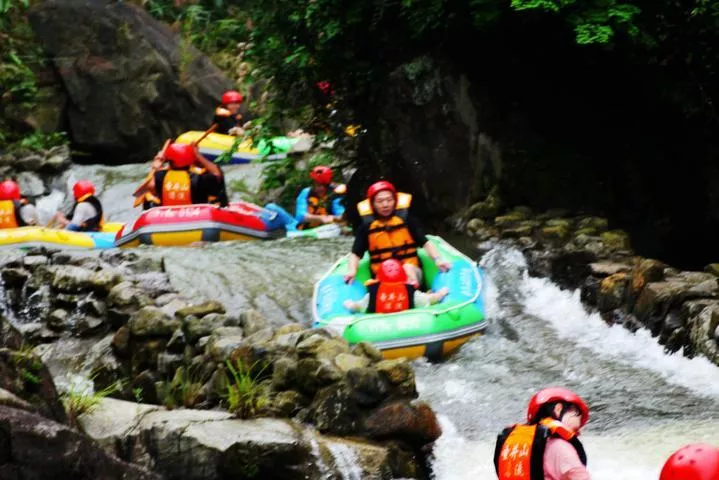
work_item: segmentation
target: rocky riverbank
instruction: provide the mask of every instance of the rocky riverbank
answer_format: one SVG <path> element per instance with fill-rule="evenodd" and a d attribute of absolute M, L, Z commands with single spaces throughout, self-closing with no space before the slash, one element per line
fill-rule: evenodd
<path fill-rule="evenodd" d="M 469 236 L 477 240 L 479 252 L 486 252 L 500 242 L 520 249 L 527 259 L 530 275 L 549 278 L 565 289 L 581 289 L 581 299 L 588 309 L 599 312 L 607 323 L 622 325 L 632 331 L 642 328 L 647 328 L 670 353 L 681 351 L 687 356 L 702 355 L 719 366 L 719 264 L 709 264 L 704 271 L 681 271 L 654 259 L 641 258 L 632 250 L 629 235 L 622 230 L 610 230 L 608 221 L 604 218 L 573 215 L 569 212 L 557 210 L 535 215 L 528 207 L 518 207 L 501 214 L 500 201 L 491 194 L 487 199 L 472 206 L 464 215 L 461 221 L 462 228 Z"/>
<path fill-rule="evenodd" d="M 3 153 L 0 149 L 0 178 L 4 179 L 9 178 L 15 179 L 18 183 L 24 196 L 34 199 L 48 194 L 55 179 L 71 165 L 70 150 L 67 145 L 62 145 L 40 152 L 20 151 L 12 153 Z"/>
<path fill-rule="evenodd" d="M 418 400 L 413 370 L 406 360 L 383 360 L 379 352 L 366 343 L 352 347 L 328 331 L 292 324 L 276 328 L 256 311 L 229 312 L 218 302 L 185 298 L 170 285 L 161 256 L 121 252 L 53 252 L 38 250 L 2 258 L 3 328 L 9 331 L 2 372 L 3 404 L 57 422 L 69 442 L 88 442 L 64 424 L 75 425 L 101 446 L 112 461 L 133 463 L 166 478 L 340 478 L 349 467 L 361 478 L 426 478 L 424 455 L 442 432 L 431 408 Z M 25 413 L 2 412 L 9 449 L 3 461 L 20 469 L 28 465 L 12 446 L 29 421 Z M 61 409 L 51 373 L 59 384 L 70 417 Z M 76 374 L 91 378 L 91 389 L 77 387 Z"/>

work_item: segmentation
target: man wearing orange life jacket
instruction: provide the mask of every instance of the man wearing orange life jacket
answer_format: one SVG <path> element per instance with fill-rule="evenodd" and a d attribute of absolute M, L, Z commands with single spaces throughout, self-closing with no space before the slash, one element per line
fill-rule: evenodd
<path fill-rule="evenodd" d="M 75 202 L 70 212 L 67 216 L 62 212 L 57 212 L 54 219 L 60 226 L 72 231 L 90 231 L 88 232 L 100 231 L 104 222 L 102 205 L 99 199 L 95 195 L 95 188 L 91 181 L 84 180 L 79 180 L 73 186 L 73 195 Z"/>
<path fill-rule="evenodd" d="M 345 308 L 353 312 L 362 311 L 368 313 L 394 313 L 418 307 L 425 307 L 440 302 L 450 291 L 445 287 L 434 293 L 427 293 L 419 291 L 412 285 L 407 283 L 407 275 L 400 261 L 392 258 L 381 263 L 376 280 L 367 281 L 368 294 L 358 301 L 347 300 L 344 304 Z"/>
<path fill-rule="evenodd" d="M 659 480 L 719 480 L 719 448 L 706 444 L 692 444 L 683 447 L 674 453 L 666 462 L 661 472 Z"/>
<path fill-rule="evenodd" d="M 332 185 L 333 170 L 329 167 L 321 165 L 313 168 L 309 175 L 314 184 L 302 190 L 296 200 L 295 217 L 300 229 L 307 228 L 312 228 L 322 225 L 340 221 L 345 212 L 345 208 L 342 203 L 345 185 Z"/>
<path fill-rule="evenodd" d="M 11 180 L 6 180 L 0 183 L 0 229 L 20 227 L 34 225 L 38 224 L 36 208 L 26 198 L 22 197 L 18 183 Z"/>
<path fill-rule="evenodd" d="M 218 166 L 208 160 L 199 153 L 196 146 L 183 144 L 170 144 L 163 155 L 158 154 L 153 161 L 154 176 L 149 185 L 150 192 L 146 197 L 155 206 L 171 206 L 210 203 L 215 203 L 220 195 L 219 188 L 222 184 L 222 173 Z M 169 162 L 170 167 L 162 169 L 163 162 Z"/>
<path fill-rule="evenodd" d="M 587 459 L 582 445 L 578 438 L 580 430 L 589 420 L 589 410 L 586 404 L 576 393 L 564 388 L 546 388 L 536 393 L 529 402 L 526 424 L 515 425 L 507 428 L 498 436 L 494 457 L 494 461 L 499 480 L 591 480 L 586 466 Z"/>
<path fill-rule="evenodd" d="M 350 284 L 355 278 L 361 257 L 369 251 L 371 270 L 375 276 L 382 261 L 392 258 L 401 261 L 408 276 L 408 281 L 418 289 L 421 283 L 422 272 L 416 248 L 423 247 L 441 271 L 449 271 L 451 264 L 443 260 L 434 245 L 429 242 L 420 225 L 408 212 L 411 201 L 411 195 L 397 192 L 393 184 L 386 181 L 379 181 L 369 187 L 366 199 L 356 206 L 364 223 L 357 231 L 348 264 L 348 270 L 344 280 Z"/>
<path fill-rule="evenodd" d="M 226 91 L 222 97 L 222 105 L 215 110 L 214 123 L 219 125 L 215 132 L 228 135 L 244 135 L 244 126 L 243 117 L 239 112 L 242 103 L 244 99 L 243 95 L 236 91 Z"/>

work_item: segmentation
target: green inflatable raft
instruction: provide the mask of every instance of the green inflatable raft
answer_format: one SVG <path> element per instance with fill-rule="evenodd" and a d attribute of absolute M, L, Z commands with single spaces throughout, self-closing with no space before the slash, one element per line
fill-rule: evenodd
<path fill-rule="evenodd" d="M 361 260 L 356 279 L 349 286 L 343 281 L 347 270 L 348 256 L 342 258 L 316 283 L 313 298 L 314 328 L 327 327 L 338 332 L 352 344 L 369 342 L 382 351 L 385 358 L 415 358 L 423 356 L 436 360 L 451 354 L 472 337 L 481 333 L 487 326 L 484 308 L 484 274 L 476 263 L 438 236 L 427 236 L 443 257 L 453 265 L 448 272 L 440 272 L 422 248 L 418 251 L 427 284 L 434 292 L 446 286 L 450 292 L 442 302 L 425 308 L 418 308 L 390 314 L 352 313 L 343 306 L 346 299 L 358 300 L 368 293 L 364 283 L 371 278 L 368 255 Z"/>

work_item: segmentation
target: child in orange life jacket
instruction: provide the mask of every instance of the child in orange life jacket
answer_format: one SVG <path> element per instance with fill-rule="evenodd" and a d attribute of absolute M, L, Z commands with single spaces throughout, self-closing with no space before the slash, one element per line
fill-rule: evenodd
<path fill-rule="evenodd" d="M 498 437 L 494 457 L 494 461 L 499 480 L 591 480 L 586 467 L 586 455 L 582 445 L 578 438 L 579 432 L 589 419 L 589 410 L 586 404 L 576 393 L 564 388 L 547 388 L 536 393 L 529 402 L 527 417 L 527 424 L 516 425 L 506 428 Z"/>
<path fill-rule="evenodd" d="M 247 125 L 242 122 L 243 117 L 239 112 L 242 103 L 244 99 L 243 95 L 236 91 L 226 91 L 222 97 L 222 105 L 215 110 L 214 123 L 218 125 L 216 132 L 222 134 L 239 136 L 244 134 L 244 129 Z"/>
<path fill-rule="evenodd" d="M 683 447 L 670 456 L 666 462 L 661 472 L 659 480 L 719 480 L 719 448 L 706 444 L 692 444 Z"/>
<path fill-rule="evenodd" d="M 309 175 L 314 184 L 302 190 L 296 199 L 295 219 L 301 228 L 313 228 L 325 224 L 341 221 L 346 209 L 342 203 L 343 185 L 338 186 L 332 184 L 333 170 L 327 166 L 320 165 L 313 168 Z"/>
<path fill-rule="evenodd" d="M 0 183 L 0 229 L 9 228 L 14 228 L 35 225 L 38 223 L 37 212 L 36 208 L 26 198 L 22 197 L 18 183 L 11 180 L 6 180 Z"/>
<path fill-rule="evenodd" d="M 153 159 L 153 167 L 156 171 L 149 185 L 150 194 L 149 198 L 155 206 L 171 206 L 210 203 L 221 196 L 220 188 L 224 185 L 220 168 L 200 154 L 195 145 L 177 144 L 170 144 L 163 155 L 159 154 Z M 170 162 L 170 168 L 162 169 L 164 162 Z"/>
<path fill-rule="evenodd" d="M 370 280 L 367 284 L 369 293 L 358 301 L 346 300 L 344 306 L 352 312 L 363 311 L 370 313 L 394 313 L 418 307 L 425 307 L 440 302 L 450 291 L 445 287 L 434 293 L 426 293 L 416 290 L 412 285 L 407 283 L 407 275 L 401 263 L 395 259 L 390 259 L 382 262 L 376 280 Z"/>

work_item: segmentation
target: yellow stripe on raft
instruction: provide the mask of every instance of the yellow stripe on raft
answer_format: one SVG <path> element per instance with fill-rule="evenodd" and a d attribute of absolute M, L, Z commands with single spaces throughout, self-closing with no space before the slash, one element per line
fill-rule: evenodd
<path fill-rule="evenodd" d="M 154 233 L 150 235 L 151 243 L 152 245 L 161 246 L 178 246 L 189 245 L 189 244 L 202 241 L 202 230 L 194 230 L 196 231 L 176 232 L 172 232 Z"/>
<path fill-rule="evenodd" d="M 211 133 L 199 143 L 200 148 L 215 149 L 225 151 L 231 148 L 237 137 L 229 135 L 215 133 Z M 177 138 L 176 143 L 187 144 L 192 143 L 204 135 L 205 132 L 195 131 L 190 131 L 182 134 Z M 259 154 L 259 150 L 252 146 L 253 142 L 252 139 L 247 138 L 237 147 L 236 152 Z"/>
<path fill-rule="evenodd" d="M 13 229 L 0 229 L 0 246 L 7 246 L 36 243 L 50 243 L 59 245 L 72 246 L 80 248 L 95 248 L 95 242 L 87 235 L 81 232 L 77 232 L 41 227 L 22 227 Z"/>
<path fill-rule="evenodd" d="M 395 359 L 403 357 L 411 360 L 425 356 L 427 344 L 423 345 L 411 346 L 380 350 L 385 359 Z M 473 334 L 452 339 L 445 340 L 442 345 L 442 351 L 441 355 L 443 358 L 448 356 L 455 352 L 464 344 L 474 337 L 481 335 L 481 331 Z"/>
<path fill-rule="evenodd" d="M 115 233 L 122 229 L 122 228 L 124 224 L 123 223 L 115 222 L 107 222 L 109 223 L 104 223 L 101 229 L 101 232 L 110 233 Z"/>

